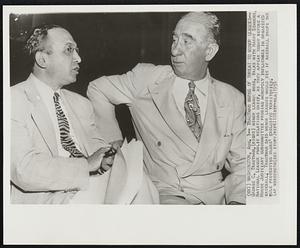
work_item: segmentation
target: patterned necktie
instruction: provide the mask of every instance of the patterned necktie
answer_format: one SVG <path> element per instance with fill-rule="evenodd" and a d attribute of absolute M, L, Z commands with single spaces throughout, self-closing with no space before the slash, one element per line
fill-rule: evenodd
<path fill-rule="evenodd" d="M 76 158 L 84 157 L 84 155 L 77 149 L 75 144 L 70 135 L 70 127 L 67 118 L 62 109 L 59 101 L 60 99 L 60 95 L 56 92 L 55 91 L 53 98 L 55 106 L 57 119 L 58 119 L 58 122 L 60 134 L 60 140 L 63 148 L 70 153 L 70 157 L 78 157 Z"/>
<path fill-rule="evenodd" d="M 189 87 L 189 91 L 185 99 L 184 106 L 185 111 L 186 115 L 186 121 L 190 129 L 193 133 L 199 143 L 201 135 L 203 126 L 202 125 L 201 119 L 200 108 L 198 103 L 198 99 L 194 92 L 195 90 L 195 84 L 192 80 L 188 85 Z"/>

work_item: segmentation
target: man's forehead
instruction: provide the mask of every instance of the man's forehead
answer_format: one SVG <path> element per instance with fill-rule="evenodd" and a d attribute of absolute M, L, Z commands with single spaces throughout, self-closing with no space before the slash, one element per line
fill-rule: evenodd
<path fill-rule="evenodd" d="M 182 20 L 178 22 L 175 29 L 173 33 L 173 35 L 177 36 L 188 37 L 195 40 L 201 41 L 205 40 L 208 34 L 208 32 L 203 24 L 197 23 L 199 22 L 194 22 L 183 20 Z"/>
<path fill-rule="evenodd" d="M 204 24 L 197 22 L 189 20 L 185 20 L 183 19 L 178 22 L 173 33 L 176 35 L 188 34 L 193 36 L 202 35 L 206 35 L 207 33 L 207 31 L 204 25 Z"/>
<path fill-rule="evenodd" d="M 73 38 L 71 34 L 66 30 L 62 28 L 54 28 L 49 30 L 48 31 L 48 37 L 50 42 L 57 43 L 68 44 L 72 44 L 76 45 L 76 43 Z"/>

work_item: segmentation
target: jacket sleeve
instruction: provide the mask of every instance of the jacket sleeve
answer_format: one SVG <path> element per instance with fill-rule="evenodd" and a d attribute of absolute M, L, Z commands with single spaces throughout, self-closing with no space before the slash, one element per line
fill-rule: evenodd
<path fill-rule="evenodd" d="M 120 130 L 118 122 L 115 115 L 115 106 L 121 104 L 127 104 L 129 107 L 136 93 L 143 84 L 144 80 L 140 79 L 146 78 L 145 74 L 149 74 L 149 68 L 153 68 L 155 66 L 148 64 L 139 64 L 130 71 L 124 74 L 120 75 L 104 76 L 97 79 L 89 83 L 87 94 L 88 97 L 92 102 L 95 114 L 95 118 L 97 127 L 105 140 L 109 142 L 122 139 L 122 134 Z"/>
<path fill-rule="evenodd" d="M 93 107 L 90 101 L 88 101 L 88 117 L 85 119 L 88 120 L 88 126 L 84 128 L 87 132 L 87 138 L 89 139 L 89 143 L 91 148 L 91 151 L 89 151 L 89 156 L 91 155 L 100 148 L 104 147 L 109 146 L 108 142 L 106 142 L 103 138 L 103 133 L 102 135 L 98 128 L 95 121 L 95 114 L 93 108 Z"/>
<path fill-rule="evenodd" d="M 244 95 L 238 91 L 233 99 L 236 99 L 234 103 L 234 114 L 232 126 L 232 141 L 230 149 L 227 157 L 226 164 L 226 168 L 230 173 L 225 179 L 225 195 L 227 203 L 234 201 L 246 204 L 246 139 L 245 135 L 246 131 L 245 116 L 245 110 Z"/>
<path fill-rule="evenodd" d="M 22 92 L 14 91 L 11 95 L 11 180 L 13 184 L 25 191 L 47 191 L 70 190 L 75 189 L 80 190 L 88 188 L 89 178 L 89 173 L 87 160 L 84 158 L 66 158 L 57 156 L 55 157 L 41 149 L 36 143 L 40 141 L 34 140 L 34 133 L 39 131 L 34 126 L 30 110 L 30 105 Z"/>

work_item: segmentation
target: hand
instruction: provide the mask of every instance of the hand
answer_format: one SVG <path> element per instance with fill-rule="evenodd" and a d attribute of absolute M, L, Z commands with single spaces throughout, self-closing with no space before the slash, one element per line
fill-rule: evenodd
<path fill-rule="evenodd" d="M 99 149 L 90 156 L 87 159 L 89 166 L 89 170 L 90 172 L 97 171 L 102 163 L 100 165 L 100 162 L 103 157 L 106 151 L 107 152 L 110 148 L 110 146 L 106 146 L 108 147 L 103 147 Z"/>
<path fill-rule="evenodd" d="M 123 140 L 116 140 L 114 141 L 113 141 L 109 143 L 114 149 L 118 150 L 119 147 L 120 149 L 123 143 Z"/>
<path fill-rule="evenodd" d="M 237 201 L 232 201 L 227 204 L 229 205 L 247 205 L 245 203 L 235 202 Z"/>
<path fill-rule="evenodd" d="M 114 159 L 115 155 L 114 155 L 107 157 L 103 157 L 102 161 L 101 162 L 101 166 L 100 166 L 102 173 L 103 171 L 105 172 L 110 169 L 113 164 Z"/>

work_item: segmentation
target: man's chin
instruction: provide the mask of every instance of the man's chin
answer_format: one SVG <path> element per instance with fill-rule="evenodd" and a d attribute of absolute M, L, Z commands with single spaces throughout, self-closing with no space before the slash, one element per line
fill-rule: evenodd
<path fill-rule="evenodd" d="M 70 80 L 70 84 L 73 83 L 75 83 L 77 80 L 77 76 L 75 75 L 71 77 Z"/>
<path fill-rule="evenodd" d="M 65 81 L 64 85 L 66 86 L 74 83 L 77 81 L 76 78 L 77 77 L 73 78 L 75 77 L 71 77 L 71 79 L 70 77 L 68 81 Z"/>
<path fill-rule="evenodd" d="M 173 69 L 176 76 L 183 78 L 185 78 L 185 74 L 184 71 L 181 70 L 177 67 L 173 66 Z"/>

